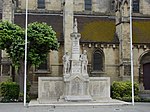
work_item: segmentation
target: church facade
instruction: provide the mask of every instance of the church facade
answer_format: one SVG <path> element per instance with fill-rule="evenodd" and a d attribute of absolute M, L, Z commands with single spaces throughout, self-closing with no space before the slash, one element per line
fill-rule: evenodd
<path fill-rule="evenodd" d="M 62 58 L 65 52 L 71 52 L 71 40 L 70 35 L 73 31 L 73 22 L 76 17 L 78 24 L 78 31 L 81 35 L 80 44 L 80 50 L 82 51 L 86 50 L 88 59 L 88 72 L 89 76 L 96 77 L 110 77 L 111 82 L 116 81 L 122 81 L 131 79 L 130 58 L 130 22 L 129 20 L 130 0 L 29 0 L 28 21 L 29 23 L 37 21 L 40 22 L 45 22 L 53 27 L 56 32 L 60 46 L 58 51 L 51 51 L 45 62 L 38 67 L 33 67 L 28 75 L 28 78 L 32 85 L 32 89 L 31 93 L 37 94 L 38 77 L 46 76 L 49 77 L 54 77 L 63 76 L 63 65 Z M 134 80 L 139 83 L 141 92 L 142 91 L 148 92 L 150 89 L 150 27 L 150 2 L 147 0 L 133 0 L 132 8 L 133 12 L 133 44 L 132 48 L 133 50 Z M 25 0 L 0 0 L 0 18 L 3 20 L 7 20 L 23 27 L 25 26 Z M 11 61 L 7 58 L 7 54 L 3 51 L 1 53 L 1 65 L 0 69 L 1 81 L 10 76 L 13 76 L 13 70 L 11 66 Z"/>

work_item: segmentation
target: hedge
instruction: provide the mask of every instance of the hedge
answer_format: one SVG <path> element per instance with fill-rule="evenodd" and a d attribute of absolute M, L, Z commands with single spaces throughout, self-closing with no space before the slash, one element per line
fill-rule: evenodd
<path fill-rule="evenodd" d="M 20 88 L 19 90 L 19 84 L 15 83 L 17 82 L 5 81 L 7 82 L 2 82 L 0 85 L 2 100 L 2 102 L 9 102 L 18 100 Z"/>
<path fill-rule="evenodd" d="M 131 101 L 132 99 L 132 83 L 129 81 L 114 81 L 111 87 L 111 96 L 112 98 L 121 100 L 126 101 Z M 134 86 L 134 93 L 135 101 L 140 101 L 140 97 L 138 96 L 139 94 L 139 86 L 135 81 Z"/>

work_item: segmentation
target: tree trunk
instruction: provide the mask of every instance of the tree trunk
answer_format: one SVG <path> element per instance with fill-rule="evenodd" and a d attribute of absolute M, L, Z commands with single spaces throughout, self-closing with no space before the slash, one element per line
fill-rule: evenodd
<path fill-rule="evenodd" d="M 25 70 L 24 66 L 25 68 L 24 64 L 24 60 L 21 60 L 20 63 L 20 67 L 18 69 L 18 76 L 17 80 L 19 84 L 20 88 L 20 92 L 23 93 L 24 91 L 24 70 Z M 27 78 L 29 72 L 29 68 L 32 66 L 29 64 L 27 64 L 27 68 L 26 73 L 27 76 L 25 77 Z M 27 81 L 27 79 L 25 80 Z M 26 83 L 27 86 L 27 82 Z"/>
<path fill-rule="evenodd" d="M 18 80 L 19 78 L 18 82 L 19 80 L 20 92 L 23 93 L 24 89 L 24 60 L 21 60 L 20 62 L 20 66 L 18 70 L 18 77 L 19 75 Z"/>
<path fill-rule="evenodd" d="M 16 75 L 16 71 L 14 66 L 12 66 L 12 80 L 14 83 Z"/>

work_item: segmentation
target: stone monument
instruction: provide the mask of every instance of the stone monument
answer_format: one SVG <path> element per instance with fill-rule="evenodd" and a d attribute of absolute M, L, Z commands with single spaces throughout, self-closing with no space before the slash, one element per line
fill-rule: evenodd
<path fill-rule="evenodd" d="M 81 36 L 78 32 L 77 27 L 77 19 L 75 19 L 73 30 L 73 33 L 71 35 L 72 45 L 71 56 L 68 55 L 68 53 L 67 51 L 63 57 L 64 65 L 63 63 L 64 69 L 64 75 L 63 73 L 64 79 L 64 84 L 65 82 L 64 91 L 64 99 L 67 101 L 75 101 L 73 100 L 80 101 L 85 100 L 87 101 L 92 100 L 92 99 L 89 93 L 89 77 L 87 73 L 87 66 L 88 62 L 86 53 L 85 49 L 83 54 L 80 54 L 80 45 L 79 43 Z"/>
<path fill-rule="evenodd" d="M 77 19 L 75 19 L 73 30 L 73 33 L 69 34 L 72 42 L 71 52 L 67 51 L 65 51 L 65 53 L 63 57 L 62 56 L 63 64 L 63 77 L 39 77 L 38 82 L 38 98 L 37 100 L 39 104 L 50 104 L 53 102 L 59 103 L 62 102 L 70 102 L 74 101 L 81 102 L 79 101 L 90 102 L 105 101 L 105 102 L 110 100 L 110 78 L 108 77 L 89 77 L 87 70 L 88 61 L 86 49 L 85 51 L 84 49 L 82 54 L 80 51 L 80 45 L 79 40 L 80 42 L 81 35 L 78 31 L 77 26 Z"/>

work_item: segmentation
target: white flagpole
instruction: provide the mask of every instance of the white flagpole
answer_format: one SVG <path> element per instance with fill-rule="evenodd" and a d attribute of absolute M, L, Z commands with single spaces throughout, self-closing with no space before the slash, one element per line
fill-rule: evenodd
<path fill-rule="evenodd" d="M 28 0 L 26 0 L 26 14 L 25 27 L 25 54 L 24 67 L 25 65 L 24 70 L 24 106 L 26 106 L 26 87 L 27 73 L 27 31 L 28 17 Z"/>
<path fill-rule="evenodd" d="M 132 89 L 132 105 L 134 105 L 134 79 L 133 66 L 133 56 L 132 43 L 132 0 L 130 0 L 130 49 L 131 63 L 131 75 Z"/>

